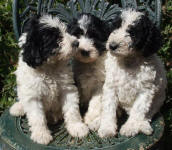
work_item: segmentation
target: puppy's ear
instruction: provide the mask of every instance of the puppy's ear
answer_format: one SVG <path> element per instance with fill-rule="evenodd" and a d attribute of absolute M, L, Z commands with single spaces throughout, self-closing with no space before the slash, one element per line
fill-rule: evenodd
<path fill-rule="evenodd" d="M 133 42 L 132 45 L 138 50 L 142 51 L 144 57 L 147 57 L 155 53 L 160 49 L 161 43 L 161 36 L 160 31 L 156 26 L 147 16 L 148 15 L 142 15 L 140 19 L 135 21 L 134 24 L 129 27 L 128 32 L 129 32 Z"/>
<path fill-rule="evenodd" d="M 41 17 L 37 16 L 33 16 L 35 17 L 30 18 L 30 20 L 28 21 L 26 26 L 24 32 L 27 33 L 26 40 L 25 44 L 22 45 L 23 51 L 22 56 L 23 54 L 23 61 L 27 63 L 30 66 L 34 68 L 38 66 L 42 65 L 43 62 L 47 60 L 48 57 L 56 53 L 53 50 L 58 48 L 59 46 L 58 42 L 62 41 L 62 34 L 58 28 L 53 27 L 49 26 L 45 23 L 45 24 L 39 21 Z"/>
<path fill-rule="evenodd" d="M 113 17 L 113 19 L 108 20 L 107 23 L 109 27 L 109 31 L 108 29 L 109 33 L 109 34 L 115 30 L 121 27 L 122 23 L 121 12 L 120 12 L 116 14 L 117 15 Z"/>

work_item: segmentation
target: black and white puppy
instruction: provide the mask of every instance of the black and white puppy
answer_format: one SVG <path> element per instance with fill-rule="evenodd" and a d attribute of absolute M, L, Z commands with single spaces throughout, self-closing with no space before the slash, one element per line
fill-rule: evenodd
<path fill-rule="evenodd" d="M 19 45 L 22 49 L 21 53 L 20 51 L 18 66 L 16 71 L 17 83 L 17 91 L 19 102 L 17 102 L 10 108 L 10 113 L 15 116 L 21 116 L 26 113 L 31 132 L 31 139 L 36 142 L 42 144 L 47 144 L 53 139 L 47 126 L 47 121 L 53 122 L 54 121 L 56 122 L 63 117 L 68 131 L 72 136 L 77 137 L 82 137 L 88 134 L 88 128 L 82 121 L 79 110 L 79 99 L 77 87 L 74 84 L 72 68 L 69 64 L 69 58 L 71 58 L 76 51 L 78 46 L 78 40 L 73 36 L 69 35 L 66 31 L 66 26 L 56 17 L 46 15 L 41 17 L 36 16 L 31 18 L 28 22 L 24 32 L 21 36 L 19 40 Z"/>
<path fill-rule="evenodd" d="M 123 11 L 114 21 L 114 27 L 108 39 L 106 46 L 108 51 L 107 55 L 107 59 L 105 61 L 105 83 L 103 87 L 102 105 L 101 122 L 100 127 L 98 133 L 100 137 L 104 137 L 113 136 L 117 134 L 117 120 L 116 116 L 117 108 L 121 107 L 126 111 L 129 116 L 127 122 L 120 128 L 120 134 L 127 136 L 133 136 L 141 132 L 145 134 L 150 135 L 153 130 L 150 124 L 150 122 L 155 113 L 157 113 L 162 105 L 165 98 L 165 90 L 167 82 L 164 67 L 161 61 L 155 53 L 159 50 L 160 46 L 161 37 L 160 32 L 153 22 L 143 13 L 130 9 Z"/>
<path fill-rule="evenodd" d="M 78 18 L 73 19 L 73 20 L 68 26 L 67 32 L 72 35 L 78 38 L 79 43 L 78 50 L 78 51 L 75 57 L 76 57 L 76 59 L 84 63 L 90 63 L 95 61 L 105 50 L 105 43 L 107 39 L 108 35 L 106 24 L 101 20 L 93 15 L 84 13 L 82 14 L 80 14 Z"/>
<path fill-rule="evenodd" d="M 100 112 L 100 105 L 98 105 L 101 95 L 102 87 L 104 83 L 104 60 L 106 56 L 105 48 L 105 44 L 107 40 L 109 34 L 108 29 L 108 27 L 106 23 L 93 15 L 84 13 L 80 15 L 77 19 L 75 19 L 69 24 L 68 29 L 67 31 L 78 39 L 79 43 L 78 49 L 75 57 L 74 66 L 74 71 L 75 77 L 78 87 L 80 94 L 80 98 L 82 102 L 83 102 L 85 106 L 90 100 L 89 108 L 88 112 L 85 117 L 85 122 L 89 127 L 91 129 L 96 129 L 98 128 L 97 123 L 100 119 L 97 118 L 94 122 L 93 124 L 92 122 L 92 118 L 95 118 Z"/>

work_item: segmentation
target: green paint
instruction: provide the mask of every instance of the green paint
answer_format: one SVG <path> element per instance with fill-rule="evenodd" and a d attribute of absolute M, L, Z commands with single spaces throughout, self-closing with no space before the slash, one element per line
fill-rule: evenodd
<path fill-rule="evenodd" d="M 69 150 L 77 149 L 88 150 L 88 149 L 111 150 L 129 150 L 127 149 L 139 150 L 148 147 L 150 148 L 153 145 L 160 139 L 163 133 L 164 129 L 164 122 L 163 118 L 160 114 L 156 115 L 151 124 L 154 130 L 153 134 L 151 136 L 147 136 L 143 134 L 140 134 L 134 137 L 127 138 L 127 137 L 122 136 L 118 135 L 117 137 L 104 139 L 99 138 L 96 132 L 90 132 L 90 134 L 86 137 L 82 139 L 74 138 L 69 135 L 64 127 L 63 121 L 57 125 L 48 127 L 51 129 L 54 140 L 47 146 L 37 144 L 33 142 L 30 138 L 30 136 L 27 123 L 27 119 L 24 117 L 19 117 L 17 118 L 10 115 L 8 110 L 6 110 L 2 115 L 0 119 L 0 132 L 1 130 L 0 137 L 0 145 L 2 148 L 2 145 L 17 150 L 56 150 L 71 149 Z M 4 149 L 7 150 L 9 149 Z"/>

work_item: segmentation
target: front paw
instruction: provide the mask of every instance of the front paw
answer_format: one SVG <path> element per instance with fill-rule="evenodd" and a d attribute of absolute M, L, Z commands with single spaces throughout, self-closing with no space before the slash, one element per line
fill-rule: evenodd
<path fill-rule="evenodd" d="M 24 110 L 22 104 L 18 103 L 20 102 L 15 102 L 17 103 L 14 103 L 11 107 L 9 111 L 12 116 L 23 116 L 24 114 Z"/>
<path fill-rule="evenodd" d="M 116 135 L 117 133 L 117 127 L 118 126 L 114 125 L 110 124 L 112 125 L 105 125 L 103 126 L 101 125 L 98 131 L 98 135 L 102 138 L 107 137 L 112 137 Z"/>
<path fill-rule="evenodd" d="M 32 140 L 37 143 L 47 145 L 53 138 L 51 135 L 49 130 L 45 129 L 42 130 L 40 131 L 41 130 L 37 131 L 39 130 L 32 132 L 31 137 Z"/>
<path fill-rule="evenodd" d="M 67 126 L 67 129 L 70 135 L 74 137 L 78 137 L 81 138 L 87 135 L 89 131 L 88 127 L 83 123 L 81 122 L 76 122 L 78 123 L 73 123 Z"/>
<path fill-rule="evenodd" d="M 97 131 L 99 129 L 100 125 L 100 121 L 101 121 L 100 117 L 98 117 L 93 120 L 91 120 L 85 119 L 85 123 L 88 125 L 89 129 L 93 131 Z"/>
<path fill-rule="evenodd" d="M 120 134 L 128 137 L 137 135 L 137 134 L 141 132 L 147 135 L 151 135 L 153 131 L 153 130 L 149 122 L 147 121 L 128 121 L 121 127 L 120 132 Z"/>

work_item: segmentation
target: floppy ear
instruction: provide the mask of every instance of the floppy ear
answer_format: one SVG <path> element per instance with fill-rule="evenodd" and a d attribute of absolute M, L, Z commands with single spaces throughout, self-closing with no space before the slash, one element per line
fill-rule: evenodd
<path fill-rule="evenodd" d="M 54 27 L 49 27 L 48 25 L 39 22 L 40 17 L 39 16 L 35 16 L 29 19 L 31 20 L 28 21 L 24 31 L 27 35 L 25 45 L 24 43 L 22 47 L 23 49 L 23 54 L 22 52 L 23 57 L 23 61 L 27 63 L 30 66 L 34 68 L 38 66 L 42 65 L 43 62 L 47 60 L 48 57 L 54 54 L 53 50 L 59 47 L 58 42 L 62 40 L 62 35 L 59 29 Z"/>
<path fill-rule="evenodd" d="M 131 25 L 128 30 L 133 41 L 133 46 L 138 50 L 142 51 L 143 56 L 146 57 L 147 57 L 155 53 L 160 49 L 161 43 L 161 36 L 160 31 L 152 21 L 145 15 L 142 15 L 140 19 L 135 21 L 134 24 L 135 25 Z"/>
<path fill-rule="evenodd" d="M 121 27 L 122 23 L 121 12 L 119 12 L 113 17 L 114 18 L 107 21 L 105 22 L 108 24 L 109 28 L 109 31 L 108 29 L 109 33 L 109 34 L 115 30 Z"/>

